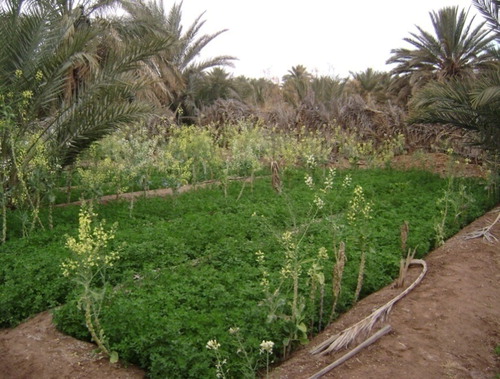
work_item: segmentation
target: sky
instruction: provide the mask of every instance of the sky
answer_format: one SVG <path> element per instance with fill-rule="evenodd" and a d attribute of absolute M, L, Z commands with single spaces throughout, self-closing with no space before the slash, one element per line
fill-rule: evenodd
<path fill-rule="evenodd" d="M 476 22 L 483 21 L 470 0 L 354 0 L 348 1 L 332 0 L 183 0 L 183 24 L 186 28 L 201 14 L 205 12 L 201 19 L 206 21 L 199 34 L 209 34 L 225 29 L 229 30 L 215 38 L 203 51 L 201 58 L 229 55 L 239 58 L 234 63 L 235 67 L 225 69 L 235 76 L 241 75 L 258 78 L 263 77 L 277 81 L 294 66 L 304 65 L 311 74 L 347 77 L 352 72 L 363 71 L 369 67 L 386 72 L 392 68 L 384 64 L 390 56 L 391 49 L 411 46 L 402 40 L 416 30 L 415 24 L 432 32 L 429 12 L 448 6 L 457 6 L 469 10 L 469 16 L 476 15 Z M 167 10 L 173 5 L 174 0 L 163 0 Z"/>

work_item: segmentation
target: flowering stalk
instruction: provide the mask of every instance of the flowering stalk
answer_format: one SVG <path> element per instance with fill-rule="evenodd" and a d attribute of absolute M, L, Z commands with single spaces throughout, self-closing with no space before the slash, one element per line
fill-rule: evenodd
<path fill-rule="evenodd" d="M 273 341 L 269 341 L 263 340 L 260 345 L 260 352 L 261 354 L 265 353 L 266 355 L 266 378 L 269 378 L 269 358 L 273 351 L 274 343 Z"/>
<path fill-rule="evenodd" d="M 206 345 L 206 349 L 213 351 L 216 358 L 216 377 L 218 378 L 222 378 L 222 379 L 226 378 L 226 373 L 223 367 L 227 362 L 225 359 L 223 360 L 219 351 L 219 350 L 221 346 L 216 339 L 212 339 L 214 340 L 209 340 Z"/>
<path fill-rule="evenodd" d="M 366 224 L 368 220 L 372 219 L 372 204 L 365 199 L 363 188 L 359 185 L 355 187 L 353 197 L 349 203 L 349 208 L 347 212 L 347 219 L 349 224 L 357 228 L 361 234 L 359 240 L 361 252 L 360 262 L 358 274 L 357 284 L 354 297 L 354 302 L 356 302 L 362 289 L 366 259 L 366 247 L 367 237 L 366 232 L 368 229 Z"/>
<path fill-rule="evenodd" d="M 103 353 L 110 357 L 110 361 L 114 363 L 118 360 L 118 354 L 110 350 L 107 346 L 103 328 L 100 325 L 99 319 L 100 307 L 104 298 L 105 290 L 97 292 L 92 289 L 92 285 L 98 275 L 102 281 L 104 287 L 106 279 L 105 273 L 106 269 L 112 267 L 115 260 L 118 259 L 118 254 L 114 252 L 107 254 L 105 251 L 109 241 L 114 238 L 114 228 L 109 231 L 105 231 L 102 224 L 97 225 L 93 225 L 93 219 L 97 215 L 93 213 L 91 205 L 87 210 L 84 205 L 80 211 L 79 220 L 79 230 L 78 239 L 71 237 L 67 238 L 66 246 L 72 251 L 73 257 L 67 260 L 61 264 L 62 271 L 64 276 L 70 278 L 78 284 L 81 288 L 82 293 L 79 304 L 83 306 L 86 325 L 92 339 Z"/>
<path fill-rule="evenodd" d="M 250 376 L 254 375 L 255 370 L 255 366 L 253 361 L 252 359 L 245 348 L 243 341 L 240 334 L 240 328 L 236 327 L 232 327 L 229 329 L 229 333 L 235 337 L 237 342 L 238 346 L 237 354 L 243 353 L 246 363 L 246 369 L 247 369 Z"/>

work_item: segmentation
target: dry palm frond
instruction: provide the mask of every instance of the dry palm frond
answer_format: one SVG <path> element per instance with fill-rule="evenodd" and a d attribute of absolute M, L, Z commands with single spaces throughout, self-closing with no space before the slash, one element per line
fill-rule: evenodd
<path fill-rule="evenodd" d="M 486 240 L 491 243 L 498 242 L 498 238 L 497 238 L 490 232 L 493 227 L 500 219 L 500 211 L 499 209 L 499 213 L 495 220 L 488 226 L 481 229 L 468 234 L 465 237 L 466 240 L 471 239 L 482 237 Z"/>
<path fill-rule="evenodd" d="M 375 342 L 383 336 L 391 331 L 392 329 L 390 325 L 387 325 L 363 342 L 346 354 L 331 364 L 327 366 L 309 378 L 310 379 L 318 379 L 349 359 L 363 349 L 367 347 Z"/>
<path fill-rule="evenodd" d="M 422 271 L 418 278 L 405 290 L 397 296 L 364 319 L 354 325 L 331 337 L 316 347 L 311 350 L 311 354 L 316 354 L 320 353 L 323 355 L 339 350 L 346 347 L 354 341 L 370 333 L 370 332 L 376 324 L 385 320 L 390 312 L 394 304 L 405 296 L 410 292 L 421 282 L 427 271 L 427 265 L 424 260 L 414 259 L 410 264 L 417 264 L 422 266 Z"/>

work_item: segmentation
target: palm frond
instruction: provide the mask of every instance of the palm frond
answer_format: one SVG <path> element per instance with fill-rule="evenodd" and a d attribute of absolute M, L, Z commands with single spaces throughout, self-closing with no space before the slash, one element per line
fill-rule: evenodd
<path fill-rule="evenodd" d="M 465 79 L 453 79 L 441 82 L 434 82 L 430 83 L 417 93 L 410 103 L 409 123 L 449 124 L 471 130 L 479 131 L 481 138 L 480 143 L 487 149 L 495 151 L 500 150 L 500 127 L 498 123 L 500 116 L 500 70 L 489 70 L 482 73 L 475 78 Z"/>
<path fill-rule="evenodd" d="M 347 347 L 355 341 L 369 334 L 375 325 L 386 320 L 390 312 L 395 304 L 415 288 L 423 279 L 427 271 L 427 265 L 425 261 L 418 259 L 413 259 L 410 264 L 422 266 L 422 271 L 415 281 L 406 289 L 387 303 L 376 310 L 371 314 L 362 320 L 350 327 L 331 337 L 311 350 L 310 354 L 317 354 L 319 353 L 323 355 L 340 350 Z"/>
<path fill-rule="evenodd" d="M 393 49 L 387 63 L 396 65 L 392 70 L 393 75 L 400 75 L 419 76 L 418 80 L 413 79 L 413 82 L 421 83 L 423 78 L 440 79 L 454 77 L 464 77 L 473 75 L 477 69 L 492 59 L 488 51 L 494 38 L 489 32 L 483 28 L 484 22 L 477 26 L 473 26 L 474 17 L 468 19 L 468 12 L 461 10 L 457 7 L 445 7 L 436 12 L 429 12 L 434 32 L 428 32 L 417 25 L 417 32 L 410 33 L 410 37 L 404 38 L 405 42 L 412 46 L 412 48 Z M 429 75 L 421 76 L 424 71 Z"/>
<path fill-rule="evenodd" d="M 473 0 L 473 3 L 486 20 L 490 27 L 492 31 L 496 34 L 496 39 L 498 43 L 500 39 L 500 23 L 499 14 L 500 4 L 500 0 Z"/>

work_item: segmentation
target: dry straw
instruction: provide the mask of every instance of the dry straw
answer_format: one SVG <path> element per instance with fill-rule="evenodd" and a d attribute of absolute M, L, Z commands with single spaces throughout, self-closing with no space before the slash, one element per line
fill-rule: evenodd
<path fill-rule="evenodd" d="M 404 286 L 404 284 L 409 266 L 414 258 L 417 249 L 411 250 L 409 249 L 407 253 L 406 259 L 401 259 L 400 264 L 399 276 L 395 284 L 396 288 L 400 288 Z M 409 225 L 406 220 L 401 227 L 401 247 L 403 254 L 406 250 L 407 242 L 409 231 Z"/>

